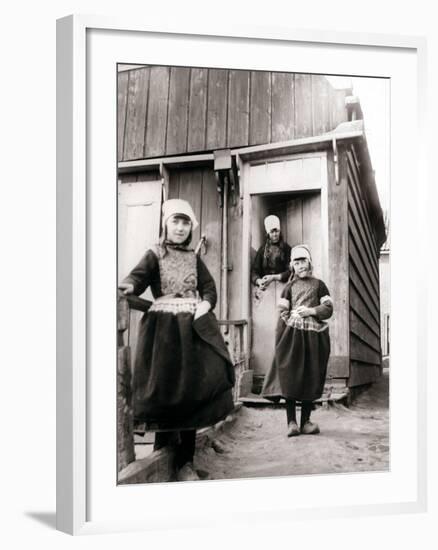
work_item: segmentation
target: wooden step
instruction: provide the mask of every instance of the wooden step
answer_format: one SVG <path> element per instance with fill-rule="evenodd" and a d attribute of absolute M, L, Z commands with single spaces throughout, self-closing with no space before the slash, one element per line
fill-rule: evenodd
<path fill-rule="evenodd" d="M 259 406 L 278 407 L 282 407 L 285 405 L 285 401 L 282 397 L 278 402 L 274 402 L 264 398 L 259 395 L 252 393 L 238 399 L 246 406 Z M 347 402 L 349 394 L 348 388 L 345 388 L 344 391 L 333 391 L 329 393 L 324 393 L 322 397 L 314 401 L 314 403 L 321 404 L 325 403 L 338 402 Z M 298 406 L 301 404 L 297 401 Z"/>

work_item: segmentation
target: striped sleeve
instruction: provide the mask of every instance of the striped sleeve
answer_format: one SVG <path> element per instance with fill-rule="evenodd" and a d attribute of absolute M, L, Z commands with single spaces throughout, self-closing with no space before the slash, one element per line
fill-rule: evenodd
<path fill-rule="evenodd" d="M 333 301 L 330 295 L 329 291 L 327 287 L 323 281 L 319 281 L 318 294 L 319 305 L 315 307 L 316 317 L 320 320 L 328 319 L 332 316 L 333 312 Z"/>

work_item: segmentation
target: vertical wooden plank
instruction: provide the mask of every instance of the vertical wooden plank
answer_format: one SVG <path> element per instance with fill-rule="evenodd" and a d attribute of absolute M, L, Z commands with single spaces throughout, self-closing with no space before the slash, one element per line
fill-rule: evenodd
<path fill-rule="evenodd" d="M 310 137 L 313 131 L 312 112 L 312 75 L 308 74 L 299 74 L 298 72 L 295 76 L 295 87 L 294 91 L 295 97 L 295 138 Z"/>
<path fill-rule="evenodd" d="M 228 147 L 248 146 L 249 122 L 249 98 L 250 76 L 249 71 L 237 70 L 229 70 L 228 115 L 227 142 Z"/>
<path fill-rule="evenodd" d="M 277 215 L 280 221 L 280 229 L 283 239 L 287 241 L 287 230 L 288 222 L 287 209 L 287 205 L 283 202 L 277 203 L 269 207 L 269 213 Z"/>
<path fill-rule="evenodd" d="M 183 199 L 189 202 L 199 223 L 201 219 L 202 197 L 202 169 L 198 168 L 196 169 L 189 169 L 181 170 L 180 174 L 179 191 L 179 198 Z M 199 225 L 197 229 L 193 232 L 192 239 L 192 246 L 195 248 L 201 236 L 201 225 Z"/>
<path fill-rule="evenodd" d="M 228 281 L 229 319 L 241 319 L 242 295 L 241 283 L 242 273 L 242 210 L 239 197 L 237 197 L 235 207 L 229 201 L 228 216 L 228 244 L 229 256 L 228 254 L 229 265 L 231 269 L 228 274 Z"/>
<path fill-rule="evenodd" d="M 329 364 L 329 375 L 348 378 L 350 369 L 349 346 L 349 287 L 348 224 L 348 210 L 347 191 L 348 181 L 346 156 L 344 148 L 339 148 L 339 185 L 336 185 L 334 177 L 334 167 L 333 152 L 328 152 L 328 239 L 328 252 L 329 276 L 326 282 L 334 302 L 334 314 L 330 323 L 331 349 L 331 356 Z"/>
<path fill-rule="evenodd" d="M 119 346 L 118 351 L 117 378 L 117 446 L 118 450 L 117 457 L 117 466 L 119 471 L 135 460 L 133 426 L 133 416 L 131 386 L 131 356 L 129 347 Z"/>
<path fill-rule="evenodd" d="M 191 68 L 189 103 L 188 136 L 187 148 L 188 152 L 195 151 L 205 150 L 207 109 L 208 69 Z"/>
<path fill-rule="evenodd" d="M 117 155 L 118 161 L 123 160 L 124 148 L 125 127 L 127 103 L 128 89 L 129 71 L 118 73 L 118 94 L 117 117 L 118 122 L 117 127 L 118 138 Z"/>
<path fill-rule="evenodd" d="M 182 67 L 171 67 L 170 72 L 169 98 L 166 139 L 166 155 L 182 153 L 186 152 L 187 148 L 188 109 L 190 77 L 190 69 Z"/>
<path fill-rule="evenodd" d="M 275 351 L 275 335 L 278 316 L 277 303 L 285 283 L 273 282 L 259 296 L 257 300 L 255 297 L 255 287 L 252 287 L 252 322 L 253 334 L 250 361 L 251 368 L 256 376 L 265 376 L 271 365 Z"/>
<path fill-rule="evenodd" d="M 172 170 L 170 171 L 169 172 L 169 194 L 168 199 L 180 198 L 179 197 L 180 174 L 180 170 Z"/>
<path fill-rule="evenodd" d="M 207 128 L 206 149 L 209 150 L 220 148 L 224 148 L 226 144 L 227 105 L 228 83 L 228 71 L 223 69 L 209 69 L 208 78 L 208 91 L 207 114 Z"/>
<path fill-rule="evenodd" d="M 272 104 L 271 141 L 276 142 L 290 140 L 294 139 L 295 135 L 295 108 L 294 85 L 294 73 L 282 73 L 272 72 Z"/>
<path fill-rule="evenodd" d="M 168 100 L 169 86 L 169 67 L 154 66 L 150 68 L 150 81 L 147 119 L 146 140 L 144 153 L 146 157 L 151 157 L 164 155 L 165 151 L 166 137 Z"/>
<path fill-rule="evenodd" d="M 218 205 L 217 199 L 216 182 L 214 172 L 211 168 L 205 168 L 202 172 L 203 176 L 202 187 L 202 213 L 200 227 L 201 234 L 205 234 L 207 239 L 207 254 L 201 257 L 207 266 L 216 284 L 218 299 L 216 310 L 216 315 L 220 318 L 219 306 L 221 298 L 220 294 L 221 282 L 221 253 L 222 249 L 221 245 L 222 229 L 222 211 Z"/>
<path fill-rule="evenodd" d="M 321 75 L 312 75 L 312 109 L 313 131 L 313 135 L 320 135 L 329 131 L 331 122 L 330 115 L 330 95 L 329 83 L 325 77 Z"/>
<path fill-rule="evenodd" d="M 287 240 L 288 244 L 292 247 L 299 244 L 303 244 L 303 222 L 302 201 L 301 197 L 288 201 L 287 206 L 287 215 L 288 219 L 287 232 Z"/>
<path fill-rule="evenodd" d="M 268 203 L 266 199 L 266 195 L 251 195 L 251 205 L 250 236 L 251 247 L 253 251 L 254 258 L 259 247 L 265 242 L 266 234 L 264 224 L 264 219 L 268 214 L 269 210 L 268 207 Z"/>
<path fill-rule="evenodd" d="M 331 88 L 330 92 L 331 120 L 330 125 L 331 129 L 335 129 L 338 125 L 344 122 L 348 121 L 348 114 L 347 109 L 345 105 L 345 98 L 348 92 L 343 89 L 337 89 Z"/>
<path fill-rule="evenodd" d="M 150 68 L 143 68 L 130 71 L 128 87 L 128 93 L 124 145 L 124 152 L 123 156 L 125 160 L 137 159 L 143 157 L 145 128 L 147 112 L 149 77 Z"/>
<path fill-rule="evenodd" d="M 250 108 L 249 110 L 250 114 L 249 124 L 250 128 L 249 133 L 249 145 L 270 143 L 271 139 L 271 72 L 253 71 L 250 74 L 251 81 Z"/>
<path fill-rule="evenodd" d="M 249 357 L 251 345 L 252 331 L 251 306 L 251 293 L 250 272 L 251 264 L 253 260 L 251 256 L 251 223 L 252 213 L 251 198 L 249 193 L 250 171 L 250 167 L 249 163 L 240 163 L 240 179 L 243 193 L 242 210 L 242 277 L 241 281 L 242 305 L 241 313 L 243 319 L 248 320 L 248 326 L 244 333 L 244 348 Z"/>
<path fill-rule="evenodd" d="M 319 193 L 306 196 L 303 199 L 303 242 L 309 246 L 311 253 L 313 265 L 313 272 L 315 277 L 319 278 L 323 278 L 322 273 L 322 245 L 321 234 L 322 230 L 321 225 L 321 195 Z"/>

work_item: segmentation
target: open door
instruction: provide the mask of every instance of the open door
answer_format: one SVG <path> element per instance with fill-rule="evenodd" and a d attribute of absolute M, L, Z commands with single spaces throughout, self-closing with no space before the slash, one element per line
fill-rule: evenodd
<path fill-rule="evenodd" d="M 251 264 L 256 251 L 265 242 L 264 218 L 270 214 L 275 214 L 280 218 L 282 237 L 292 247 L 298 244 L 307 244 L 311 250 L 315 276 L 324 280 L 328 272 L 327 251 L 328 234 L 327 205 L 327 169 L 325 153 L 298 155 L 245 163 L 242 170 L 244 197 L 243 251 L 248 250 L 246 268 L 242 270 L 244 279 L 242 285 L 244 292 L 243 316 L 251 319 L 251 336 L 249 346 L 250 367 L 253 372 L 253 392 L 259 393 L 265 375 L 272 362 L 275 348 L 275 333 L 278 316 L 277 304 L 285 283 L 273 282 L 264 292 L 257 292 L 255 287 L 250 283 Z"/>

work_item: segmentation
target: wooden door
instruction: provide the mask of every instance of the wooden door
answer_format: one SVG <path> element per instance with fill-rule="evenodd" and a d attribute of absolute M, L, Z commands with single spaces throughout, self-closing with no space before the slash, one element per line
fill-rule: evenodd
<path fill-rule="evenodd" d="M 153 181 L 119 182 L 118 194 L 118 275 L 120 280 L 127 276 L 131 269 L 138 263 L 145 251 L 153 246 L 158 242 L 159 236 L 161 200 L 161 180 Z"/>
<path fill-rule="evenodd" d="M 118 277 L 120 282 L 139 261 L 147 249 L 151 248 L 158 242 L 160 231 L 162 184 L 160 179 L 150 180 L 150 175 L 127 177 L 119 181 L 118 192 Z M 135 357 L 135 352 L 137 339 L 138 325 L 142 312 L 132 311 L 130 316 L 129 339 L 127 343 L 131 348 L 132 357 Z M 154 300 L 148 288 L 141 297 L 150 300 Z"/>
<path fill-rule="evenodd" d="M 286 215 L 287 221 L 285 239 L 292 247 L 299 244 L 306 244 L 309 248 L 311 252 L 313 268 L 313 273 L 315 277 L 323 279 L 322 268 L 323 247 L 321 219 L 321 197 L 320 193 L 313 193 L 300 196 L 287 201 L 286 206 Z"/>

